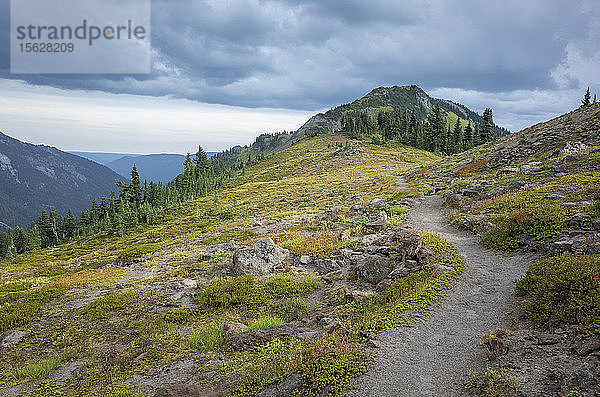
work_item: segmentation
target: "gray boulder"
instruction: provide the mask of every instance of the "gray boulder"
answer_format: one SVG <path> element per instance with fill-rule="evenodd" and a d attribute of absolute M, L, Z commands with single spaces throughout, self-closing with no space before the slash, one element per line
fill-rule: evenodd
<path fill-rule="evenodd" d="M 0 350 L 8 347 L 15 344 L 19 343 L 28 333 L 20 330 L 12 330 L 14 331 L 9 331 L 1 335 L 0 336 Z"/>
<path fill-rule="evenodd" d="M 245 275 L 250 274 L 260 276 L 268 274 L 272 272 L 275 266 L 282 264 L 284 260 L 289 257 L 289 251 L 278 246 L 274 242 L 269 236 L 250 246 L 239 249 L 234 253 L 233 258 L 232 270 L 235 275 Z"/>
<path fill-rule="evenodd" d="M 394 268 L 394 266 L 388 257 L 381 255 L 361 255 L 352 257 L 356 272 L 359 277 L 373 284 L 376 284 L 386 278 Z"/>
<path fill-rule="evenodd" d="M 327 274 L 341 269 L 341 267 L 336 260 L 330 259 L 318 259 L 314 261 L 315 270 L 320 274 Z"/>
<path fill-rule="evenodd" d="M 367 228 L 378 231 L 383 230 L 391 224 L 388 220 L 388 217 L 385 211 L 381 211 L 374 214 L 369 215 L 369 223 L 365 225 Z"/>
<path fill-rule="evenodd" d="M 583 229 L 592 227 L 591 226 L 591 218 L 589 214 L 583 213 L 577 213 L 575 214 L 569 218 L 567 222 L 570 227 Z"/>

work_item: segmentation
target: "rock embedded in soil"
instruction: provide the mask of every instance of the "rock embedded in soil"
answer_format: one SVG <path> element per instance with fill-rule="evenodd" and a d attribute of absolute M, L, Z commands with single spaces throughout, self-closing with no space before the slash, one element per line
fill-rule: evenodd
<path fill-rule="evenodd" d="M 226 337 L 230 338 L 234 335 L 248 330 L 248 326 L 244 324 L 238 322 L 234 322 L 228 321 L 223 324 L 223 332 Z"/>
<path fill-rule="evenodd" d="M 381 211 L 374 214 L 369 215 L 369 223 L 366 224 L 366 228 L 377 231 L 383 230 L 390 225 L 386 211 Z"/>
<path fill-rule="evenodd" d="M 323 275 L 326 274 L 340 270 L 341 268 L 337 261 L 332 259 L 318 259 L 314 261 L 314 263 L 315 269 L 318 273 Z"/>
<path fill-rule="evenodd" d="M 287 323 L 280 326 L 275 326 L 262 329 L 250 329 L 247 331 L 232 335 L 230 338 L 232 348 L 236 351 L 241 351 L 254 349 L 277 338 L 279 339 L 291 336 L 299 332 L 304 330 L 291 323 Z"/>
<path fill-rule="evenodd" d="M 269 236 L 250 246 L 236 250 L 233 256 L 232 272 L 236 275 L 252 275 L 261 276 L 272 273 L 275 266 L 282 264 L 290 255 L 289 251 L 278 246 L 274 242 Z"/>
<path fill-rule="evenodd" d="M 26 335 L 27 337 L 27 332 L 19 330 L 14 330 L 3 333 L 5 334 L 0 335 L 0 350 L 6 348 L 11 347 L 9 346 L 19 343 Z"/>

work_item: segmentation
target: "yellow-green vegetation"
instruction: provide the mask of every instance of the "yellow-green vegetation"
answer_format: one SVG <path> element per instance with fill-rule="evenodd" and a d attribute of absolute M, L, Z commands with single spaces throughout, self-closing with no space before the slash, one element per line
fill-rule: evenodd
<path fill-rule="evenodd" d="M 518 389 L 518 383 L 514 377 L 510 375 L 510 370 L 506 368 L 494 369 L 488 367 L 483 373 L 472 375 L 471 380 L 465 385 L 465 390 L 470 393 L 478 396 L 495 397 L 512 397 L 516 396 Z"/>
<path fill-rule="evenodd" d="M 248 325 L 250 329 L 261 329 L 285 324 L 286 321 L 280 318 L 267 315 L 262 315 L 254 320 Z"/>
<path fill-rule="evenodd" d="M 30 363 L 23 367 L 16 370 L 13 375 L 15 378 L 20 379 L 36 380 L 40 378 L 44 378 L 48 377 L 52 370 L 53 370 L 61 366 L 61 359 L 54 357 L 35 362 Z"/>
<path fill-rule="evenodd" d="M 225 267 L 231 252 L 202 253 L 208 246 L 233 241 L 246 246 L 268 235 L 296 256 L 305 255 L 324 259 L 356 243 L 345 240 L 364 233 L 351 208 L 355 203 L 365 205 L 374 198 L 403 198 L 420 196 L 418 189 L 398 190 L 398 175 L 408 168 L 438 159 L 429 153 L 404 147 L 375 145 L 335 135 L 321 135 L 300 142 L 247 168 L 244 175 L 215 194 L 178 205 L 157 214 L 154 224 L 141 224 L 126 231 L 121 238 L 100 234 L 52 248 L 30 252 L 0 263 L 0 332 L 17 329 L 27 334 L 20 342 L 5 349 L 0 357 L 0 388 L 30 382 L 31 395 L 134 396 L 143 391 L 127 380 L 151 378 L 183 358 L 196 363 L 197 369 L 188 376 L 208 389 L 225 388 L 235 395 L 250 395 L 295 373 L 304 379 L 300 395 L 338 394 L 352 377 L 366 371 L 370 358 L 364 350 L 364 334 L 411 322 L 405 312 L 422 313 L 462 271 L 462 262 L 456 251 L 437 236 L 424 234 L 424 243 L 434 248 L 433 265 L 393 284 L 388 290 L 362 302 L 349 302 L 342 293 L 330 308 L 322 299 L 346 288 L 361 289 L 359 281 L 343 275 L 331 275 L 327 282 L 317 275 L 288 265 L 273 275 L 228 277 Z M 296 335 L 271 341 L 251 351 L 234 351 L 222 328 L 225 321 L 240 322 L 255 329 L 309 319 L 326 310 L 338 319 L 337 325 L 314 340 Z M 42 380 L 53 368 L 75 362 L 84 362 L 75 378 Z M 407 206 L 393 204 L 385 208 L 394 226 L 407 214 Z M 443 264 L 455 269 L 448 273 L 437 272 L 434 264 Z M 197 287 L 181 287 L 184 278 L 193 281 Z M 13 374 L 37 373 L 36 365 L 44 369 L 39 376 Z M 348 155 L 344 148 L 353 146 L 353 154 Z"/>
<path fill-rule="evenodd" d="M 518 282 L 516 291 L 518 295 L 529 297 L 523 307 L 524 311 L 529 320 L 538 327 L 544 329 L 550 326 L 558 326 L 562 324 L 578 324 L 584 327 L 586 333 L 600 333 L 600 255 L 562 255 L 543 259 L 531 265 L 524 278 Z"/>
<path fill-rule="evenodd" d="M 223 332 L 223 324 L 219 322 L 214 322 L 203 326 L 189 336 L 189 343 L 192 348 L 198 350 L 213 351 L 217 350 L 222 346 L 224 341 Z"/>

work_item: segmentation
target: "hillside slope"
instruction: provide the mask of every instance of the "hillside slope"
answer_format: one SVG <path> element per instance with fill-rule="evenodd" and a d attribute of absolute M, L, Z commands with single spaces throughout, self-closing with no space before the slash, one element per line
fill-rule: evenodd
<path fill-rule="evenodd" d="M 0 344 L 5 347 L 0 356 L 0 395 L 49 395 L 57 392 L 103 396 L 126 389 L 149 395 L 199 395 L 203 393 L 253 395 L 263 389 L 272 390 L 282 382 L 306 395 L 316 395 L 326 388 L 339 393 L 352 377 L 365 371 L 370 358 L 366 348 L 374 342 L 369 333 L 414 321 L 404 311 L 422 311 L 462 272 L 462 261 L 454 249 L 435 235 L 404 228 L 403 223 L 415 192 L 399 189 L 397 174 L 407 167 L 437 159 L 433 154 L 400 146 L 386 147 L 355 141 L 335 134 L 309 138 L 249 168 L 241 179 L 219 193 L 173 207 L 157 216 L 157 223 L 140 225 L 126 232 L 123 237 L 95 236 L 54 248 L 23 254 L 0 265 L 0 334 L 5 332 Z M 37 367 L 45 367 L 50 379 L 28 373 Z M 374 269 L 374 264 L 382 265 L 388 272 Z M 407 253 L 396 252 L 406 245 Z"/>
<path fill-rule="evenodd" d="M 17 224 L 25 225 L 38 217 L 42 209 L 53 210 L 63 213 L 70 209 L 75 213 L 87 208 L 91 200 L 109 194 L 111 190 L 115 190 L 115 180 L 123 178 L 108 168 L 78 156 L 64 152 L 52 147 L 25 143 L 0 133 L 0 226 L 13 226 Z"/>

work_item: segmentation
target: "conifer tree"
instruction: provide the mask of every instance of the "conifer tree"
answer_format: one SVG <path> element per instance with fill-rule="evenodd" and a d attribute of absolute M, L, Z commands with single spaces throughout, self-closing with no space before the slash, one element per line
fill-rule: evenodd
<path fill-rule="evenodd" d="M 27 232 L 20 226 L 18 225 L 14 227 L 12 237 L 14 245 L 16 249 L 17 254 L 21 254 L 27 251 Z"/>
<path fill-rule="evenodd" d="M 210 172 L 211 168 L 211 163 L 206 154 L 201 146 L 199 146 L 197 151 L 195 155 L 196 158 L 194 160 L 195 164 L 196 176 L 197 178 L 201 176 L 207 176 Z"/>
<path fill-rule="evenodd" d="M 472 146 L 473 144 L 473 128 L 471 125 L 470 120 L 464 130 L 464 140 L 465 142 L 468 146 Z"/>
<path fill-rule="evenodd" d="M 131 174 L 131 182 L 129 186 L 130 200 L 134 203 L 139 206 L 141 204 L 142 198 L 141 180 L 135 164 L 134 162 Z"/>
<path fill-rule="evenodd" d="M 453 133 L 453 140 L 454 144 L 453 148 L 453 152 L 458 152 L 461 150 L 462 140 L 462 132 L 461 119 L 459 116 L 454 126 Z"/>
<path fill-rule="evenodd" d="M 591 97 L 590 88 L 588 87 L 586 92 L 584 95 L 584 97 L 581 102 L 582 103 L 581 107 L 585 107 L 590 105 L 590 101 Z"/>

